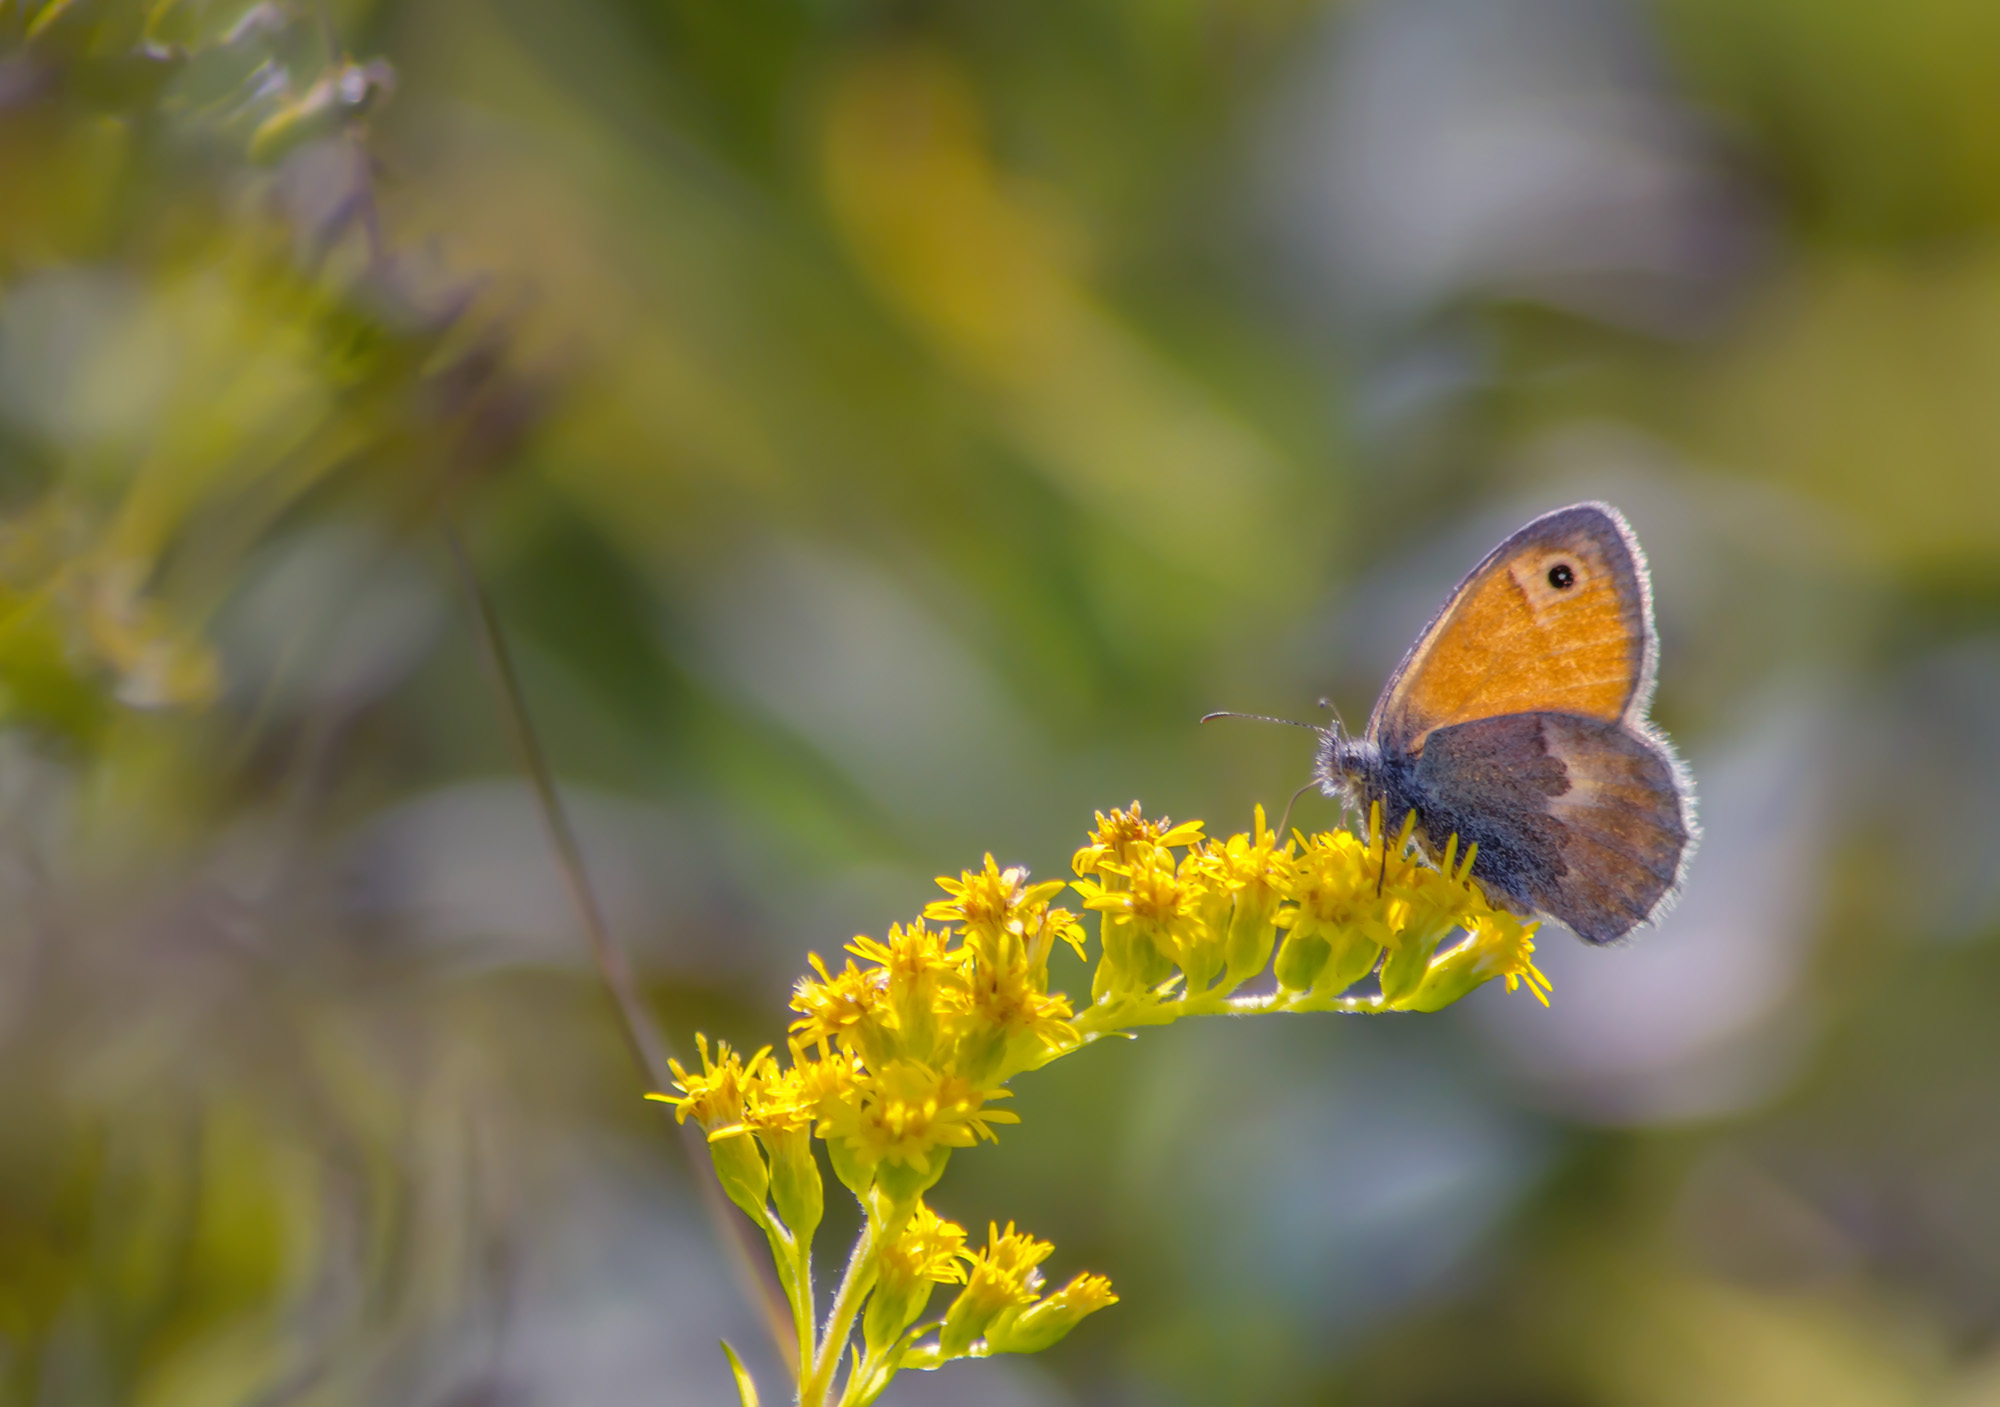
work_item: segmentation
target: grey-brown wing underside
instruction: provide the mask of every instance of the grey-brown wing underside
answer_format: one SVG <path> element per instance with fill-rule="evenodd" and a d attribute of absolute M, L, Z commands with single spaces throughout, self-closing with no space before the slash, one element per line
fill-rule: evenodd
<path fill-rule="evenodd" d="M 1480 847 L 1472 872 L 1496 897 L 1516 908 L 1547 913 L 1593 944 L 1613 941 L 1664 912 L 1677 891 L 1693 832 L 1692 806 L 1678 765 L 1664 743 L 1623 723 L 1560 713 L 1537 712 L 1482 719 L 1438 729 L 1430 735 L 1415 773 L 1418 812 L 1427 834 L 1440 840 L 1452 832 Z"/>

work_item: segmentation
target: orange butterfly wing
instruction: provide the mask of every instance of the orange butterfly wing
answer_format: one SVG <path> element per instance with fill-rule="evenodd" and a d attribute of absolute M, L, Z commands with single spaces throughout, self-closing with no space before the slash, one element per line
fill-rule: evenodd
<path fill-rule="evenodd" d="M 1647 570 L 1642 553 L 1623 517 L 1606 504 L 1586 503 L 1539 517 L 1506 540 L 1470 573 L 1406 655 L 1371 715 L 1367 736 L 1388 751 L 1415 755 L 1436 728 L 1489 717 L 1530 712 L 1559 712 L 1641 725 L 1651 693 L 1655 646 Z"/>

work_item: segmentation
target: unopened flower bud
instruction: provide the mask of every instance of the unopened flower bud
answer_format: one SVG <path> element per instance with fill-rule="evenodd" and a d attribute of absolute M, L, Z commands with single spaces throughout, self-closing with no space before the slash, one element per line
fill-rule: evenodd
<path fill-rule="evenodd" d="M 995 1320 L 986 1333 L 989 1349 L 996 1353 L 1034 1353 L 1050 1347 L 1068 1334 L 1083 1317 L 1118 1301 L 1106 1277 L 1081 1273 L 1062 1289 L 1014 1315 Z"/>
<path fill-rule="evenodd" d="M 754 1218 L 761 1219 L 766 1215 L 766 1198 L 770 1181 L 767 1167 L 755 1140 L 745 1130 L 739 1129 L 714 1138 L 709 1142 L 709 1151 L 720 1183 L 731 1200 Z"/>

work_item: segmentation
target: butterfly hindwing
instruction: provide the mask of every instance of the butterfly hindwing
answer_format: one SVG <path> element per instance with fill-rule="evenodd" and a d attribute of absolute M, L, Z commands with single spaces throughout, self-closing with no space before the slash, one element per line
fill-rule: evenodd
<path fill-rule="evenodd" d="M 1480 846 L 1472 874 L 1518 908 L 1549 913 L 1590 942 L 1609 942 L 1659 915 L 1677 888 L 1694 825 L 1678 765 L 1664 742 L 1624 722 L 1562 713 L 1532 711 L 1450 725 L 1432 731 L 1411 775 L 1411 803 L 1430 837 L 1453 833 Z"/>
<path fill-rule="evenodd" d="M 1608 505 L 1589 503 L 1547 514 L 1516 532 L 1474 569 L 1412 647 L 1386 688 L 1371 718 L 1367 736 L 1391 753 L 1415 754 L 1434 729 L 1496 715 L 1554 711 L 1609 720 L 1640 721 L 1650 693 L 1654 646 L 1648 583 L 1643 555 L 1622 517 Z"/>

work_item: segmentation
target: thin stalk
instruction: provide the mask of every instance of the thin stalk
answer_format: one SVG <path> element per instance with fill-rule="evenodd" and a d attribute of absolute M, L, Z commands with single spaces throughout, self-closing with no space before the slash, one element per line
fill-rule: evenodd
<path fill-rule="evenodd" d="M 797 1361 L 803 1365 L 812 1363 L 816 1352 L 816 1325 L 814 1321 L 815 1304 L 811 1255 L 811 1238 L 795 1237 L 795 1280 L 799 1288 L 799 1300 L 795 1308 L 795 1322 L 798 1339 L 796 1347 Z"/>
<path fill-rule="evenodd" d="M 1389 1010 L 1379 995 L 1359 996 L 1316 996 L 1310 993 L 1282 989 L 1259 994 L 1218 996 L 1215 991 L 1156 1003 L 1110 1002 L 1096 1004 L 1078 1015 L 1071 1024 L 1085 1043 L 1147 1027 L 1171 1024 L 1181 1019 L 1202 1015 L 1324 1012 L 1377 1013 Z M 1047 1051 L 1041 1058 L 1031 1061 L 1028 1068 L 1035 1068 L 1067 1052 L 1068 1046 Z"/>
<path fill-rule="evenodd" d="M 811 1370 L 800 1386 L 799 1407 L 824 1407 L 855 1319 L 869 1286 L 867 1274 L 873 1257 L 876 1232 L 874 1215 L 871 1211 L 865 1216 L 827 1320 L 827 1328 Z"/>
<path fill-rule="evenodd" d="M 532 785 L 542 819 L 604 987 L 612 999 L 624 1038 L 651 1090 L 668 1090 L 672 1081 L 667 1041 L 639 993 L 628 958 L 610 930 L 532 721 L 500 620 L 453 527 L 442 529 L 453 563 L 472 610 L 482 657 L 521 765 Z M 704 1209 L 743 1293 L 764 1321 L 781 1358 L 796 1377 L 801 1373 L 792 1312 L 772 1274 L 751 1251 L 744 1224 L 734 1214 L 710 1168 L 706 1140 L 697 1124 L 676 1122 L 674 1128 Z"/>

